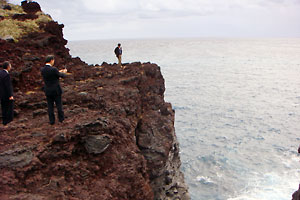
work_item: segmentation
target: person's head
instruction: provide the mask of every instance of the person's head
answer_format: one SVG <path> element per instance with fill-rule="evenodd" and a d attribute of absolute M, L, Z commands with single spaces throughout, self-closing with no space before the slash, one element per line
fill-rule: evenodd
<path fill-rule="evenodd" d="M 121 47 L 121 45 L 122 44 L 118 43 L 118 47 Z"/>
<path fill-rule="evenodd" d="M 55 60 L 53 55 L 48 55 L 45 60 L 45 63 L 48 64 L 54 65 Z"/>
<path fill-rule="evenodd" d="M 8 71 L 12 70 L 11 69 L 11 65 L 10 62 L 6 61 L 5 61 L 2 66 L 3 68 L 4 69 Z"/>

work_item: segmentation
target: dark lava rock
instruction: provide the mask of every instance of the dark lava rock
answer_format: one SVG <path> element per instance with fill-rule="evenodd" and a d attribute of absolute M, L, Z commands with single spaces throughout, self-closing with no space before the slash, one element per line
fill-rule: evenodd
<path fill-rule="evenodd" d="M 34 14 L 33 14 L 14 14 L 12 17 L 12 19 L 21 21 L 30 20 L 28 19 L 33 20 L 38 18 L 38 16 Z"/>
<path fill-rule="evenodd" d="M 39 11 L 41 11 L 41 9 L 40 5 L 36 2 L 27 2 L 27 0 L 24 1 L 23 2 L 22 0 L 21 5 L 23 9 L 26 13 L 33 13 L 33 14 Z"/>
<path fill-rule="evenodd" d="M 2 9 L 7 10 L 12 10 L 11 6 L 9 5 L 4 5 L 2 8 Z"/>
<path fill-rule="evenodd" d="M 47 110 L 41 109 L 37 110 L 36 109 L 33 113 L 33 117 L 36 118 L 34 117 L 41 116 L 47 114 Z"/>
<path fill-rule="evenodd" d="M 300 200 L 300 184 L 299 187 L 298 191 L 295 192 L 292 196 L 292 200 Z"/>
<path fill-rule="evenodd" d="M 65 134 L 61 133 L 58 134 L 53 137 L 53 142 L 57 142 L 66 143 L 68 140 Z"/>
<path fill-rule="evenodd" d="M 34 156 L 31 150 L 26 148 L 18 148 L 14 149 L 11 149 L 0 153 L 0 167 L 5 167 L 12 168 L 23 167 L 29 164 L 32 160 Z"/>
<path fill-rule="evenodd" d="M 33 67 L 31 66 L 26 66 L 21 69 L 22 71 L 20 72 L 24 73 L 31 72 Z"/>
<path fill-rule="evenodd" d="M 85 145 L 85 147 L 88 153 L 93 154 L 98 154 L 102 153 L 108 148 L 112 141 L 110 137 L 107 135 L 92 135 L 90 136 L 89 136 L 84 139 Z"/>

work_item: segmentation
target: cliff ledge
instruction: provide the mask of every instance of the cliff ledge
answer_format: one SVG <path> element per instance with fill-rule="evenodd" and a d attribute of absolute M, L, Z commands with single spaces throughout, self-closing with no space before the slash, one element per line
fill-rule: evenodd
<path fill-rule="evenodd" d="M 135 63 L 127 64 L 124 69 L 120 69 L 116 64 L 88 65 L 77 58 L 73 58 L 69 55 L 69 51 L 65 46 L 67 42 L 63 37 L 62 30 L 63 26 L 49 19 L 45 20 L 44 15 L 36 2 L 22 2 L 22 9 L 1 0 L 0 26 L 3 21 L 7 20 L 22 29 L 25 23 L 37 23 L 39 28 L 13 37 L 2 35 L 0 41 L 0 63 L 8 59 L 13 65 L 12 75 L 15 92 L 15 120 L 6 128 L 0 126 L 0 199 L 26 199 L 30 200 L 69 199 L 99 199 L 103 200 L 122 199 L 138 200 L 157 199 L 190 199 L 180 168 L 179 146 L 176 137 L 174 127 L 174 111 L 169 103 L 164 102 L 164 81 L 159 68 L 156 64 L 146 63 Z M 49 125 L 48 120 L 46 99 L 41 89 L 43 82 L 39 71 L 47 54 L 55 54 L 57 66 L 65 66 L 70 73 L 61 83 L 64 92 L 63 97 L 64 109 L 66 121 L 62 124 Z M 42 16 L 44 20 L 35 21 Z"/>

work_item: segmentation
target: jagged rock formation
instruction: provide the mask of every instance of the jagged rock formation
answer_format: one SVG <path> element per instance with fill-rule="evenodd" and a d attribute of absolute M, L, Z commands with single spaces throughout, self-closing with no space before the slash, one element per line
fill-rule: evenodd
<path fill-rule="evenodd" d="M 294 193 L 292 196 L 292 200 L 300 200 L 300 186 L 299 184 L 299 189 L 295 192 Z M 300 147 L 299 145 L 298 152 L 300 155 Z"/>
<path fill-rule="evenodd" d="M 63 26 L 52 21 L 40 25 L 40 31 L 31 33 L 22 37 L 17 42 L 4 40 L 0 40 L 0 62 L 7 60 L 12 61 L 13 68 L 12 74 L 15 91 L 16 119 L 6 128 L 0 127 L 0 199 L 29 199 L 74 199 L 99 199 L 103 200 L 122 199 L 138 200 L 167 199 L 190 199 L 180 168 L 179 148 L 174 129 L 174 112 L 170 104 L 164 101 L 164 80 L 157 65 L 149 63 L 137 63 L 127 64 L 124 69 L 119 68 L 116 64 L 112 65 L 104 63 L 100 66 L 89 66 L 78 58 L 71 58 L 62 34 Z M 70 74 L 61 83 L 64 91 L 63 98 L 66 119 L 64 123 L 50 126 L 48 122 L 46 99 L 41 89 L 42 81 L 39 70 L 43 63 L 44 57 L 49 54 L 55 54 L 58 65 L 67 67 Z"/>
<path fill-rule="evenodd" d="M 299 187 L 298 191 L 295 192 L 292 196 L 292 200 L 300 200 L 300 184 Z"/>

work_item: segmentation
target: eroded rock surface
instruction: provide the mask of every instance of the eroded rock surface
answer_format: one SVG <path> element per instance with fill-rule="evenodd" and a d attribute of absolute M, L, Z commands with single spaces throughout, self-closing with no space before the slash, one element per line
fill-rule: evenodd
<path fill-rule="evenodd" d="M 41 199 L 67 199 L 71 197 L 77 199 L 189 199 L 187 188 L 184 183 L 183 176 L 179 169 L 180 165 L 179 148 L 174 129 L 174 112 L 169 103 L 164 102 L 164 81 L 158 66 L 150 63 L 135 63 L 126 65 L 124 71 L 116 65 L 108 65 L 96 67 L 83 65 L 89 73 L 84 79 L 76 80 L 72 74 L 61 82 L 64 91 L 63 98 L 66 119 L 64 123 L 52 126 L 48 124 L 46 100 L 41 90 L 36 90 L 24 92 L 20 91 L 16 93 L 16 108 L 19 113 L 18 117 L 9 125 L 9 129 L 1 129 L 0 140 L 0 156 L 1 176 L 5 177 L 0 181 L 0 200 L 9 197 L 13 199 L 29 199 L 36 195 Z"/>
<path fill-rule="evenodd" d="M 174 113 L 170 103 L 164 102 L 164 80 L 158 66 L 150 63 L 135 63 L 127 64 L 123 70 L 115 64 L 104 63 L 96 66 L 88 65 L 77 58 L 72 59 L 64 45 L 68 42 L 63 38 L 62 31 L 63 26 L 53 21 L 40 27 L 46 31 L 42 33 L 33 33 L 23 38 L 17 43 L 4 40 L 0 40 L 0 61 L 9 60 L 13 63 L 12 75 L 15 92 L 15 109 L 16 117 L 12 123 L 7 127 L 0 126 L 0 200 L 65 199 L 78 199 L 125 200 L 180 199 L 185 200 L 190 199 L 180 168 L 179 148 L 174 129 Z M 42 81 L 39 70 L 47 54 L 55 54 L 57 66 L 66 66 L 70 74 L 60 82 L 64 91 L 63 98 L 65 121 L 51 126 L 48 122 L 46 99 L 41 89 Z M 33 14 L 36 7 L 27 12 Z"/>

